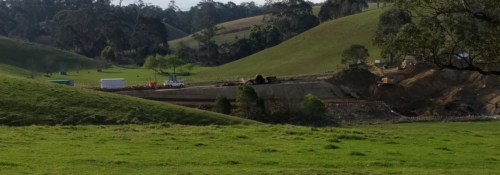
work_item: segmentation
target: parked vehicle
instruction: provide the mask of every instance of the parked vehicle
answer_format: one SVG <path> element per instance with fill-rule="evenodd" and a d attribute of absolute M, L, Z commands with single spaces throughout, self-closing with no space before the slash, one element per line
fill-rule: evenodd
<path fill-rule="evenodd" d="M 166 87 L 179 88 L 185 87 L 185 84 L 181 82 L 170 80 L 168 80 L 164 82 L 164 86 Z"/>
<path fill-rule="evenodd" d="M 171 76 L 170 80 L 166 80 L 163 85 L 166 87 L 173 88 L 181 88 L 185 87 L 185 84 L 182 82 L 177 81 L 176 75 L 175 74 Z"/>

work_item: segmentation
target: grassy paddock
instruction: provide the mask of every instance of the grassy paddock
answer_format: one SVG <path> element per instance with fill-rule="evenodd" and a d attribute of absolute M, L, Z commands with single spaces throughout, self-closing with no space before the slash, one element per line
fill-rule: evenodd
<path fill-rule="evenodd" d="M 0 127 L 0 174 L 160 174 L 434 174 L 500 174 L 500 134 L 498 130 L 500 122 L 478 122 L 476 123 L 425 123 L 357 126 L 346 128 L 315 128 L 284 125 L 226 126 L 136 125 L 114 126 L 40 126 L 18 127 Z"/>
<path fill-rule="evenodd" d="M 135 68 L 117 67 L 115 66 L 110 68 L 102 70 L 104 72 L 98 72 L 94 69 L 86 69 L 78 71 L 74 70 L 69 71 L 67 75 L 54 74 L 50 77 L 39 76 L 38 79 L 45 80 L 63 79 L 74 80 L 76 85 L 76 86 L 91 87 L 100 87 L 100 79 L 113 78 L 125 78 L 126 84 L 130 86 L 141 85 L 147 85 L 149 82 L 154 81 L 154 72 L 151 70 L 138 67 L 139 68 Z M 189 84 L 193 76 L 200 72 L 211 68 L 209 67 L 194 66 L 192 70 L 187 70 L 184 66 L 177 69 L 177 72 L 187 72 L 191 73 L 191 76 L 178 76 L 178 80 L 182 81 L 186 80 L 188 84 Z M 157 75 L 157 81 L 162 84 L 164 81 L 169 79 L 169 75 Z M 166 69 L 163 71 L 170 72 L 174 72 L 170 69 Z M 203 79 L 196 79 L 199 81 L 203 81 Z"/>

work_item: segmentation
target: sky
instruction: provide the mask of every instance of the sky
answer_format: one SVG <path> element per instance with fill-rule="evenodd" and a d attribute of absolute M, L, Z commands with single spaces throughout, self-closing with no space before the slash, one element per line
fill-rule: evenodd
<path fill-rule="evenodd" d="M 180 10 L 189 10 L 189 8 L 196 5 L 200 0 L 175 0 L 176 4 L 182 9 Z M 157 5 L 163 8 L 167 7 L 170 0 L 142 0 L 146 3 L 149 3 L 153 5 Z M 239 4 L 243 2 L 247 2 L 254 1 L 256 4 L 261 5 L 265 3 L 265 0 L 215 0 L 213 1 L 227 3 L 225 2 L 231 1 L 235 3 L 235 4 Z M 123 4 L 121 5 L 126 5 L 132 3 L 134 3 L 138 0 L 123 0 Z M 313 2 L 318 3 L 323 1 L 325 0 L 310 0 Z M 118 3 L 119 0 L 113 0 L 114 3 Z"/>

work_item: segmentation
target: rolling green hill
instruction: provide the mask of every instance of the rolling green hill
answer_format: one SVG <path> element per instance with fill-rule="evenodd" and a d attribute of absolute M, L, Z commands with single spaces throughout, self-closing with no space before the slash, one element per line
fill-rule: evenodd
<path fill-rule="evenodd" d="M 51 47 L 41 45 L 12 39 L 6 37 L 0 36 L 0 64 L 6 65 L 8 66 L 0 66 L 0 71 L 7 72 L 4 68 L 9 67 L 8 72 L 15 74 L 30 72 L 26 70 L 34 70 L 39 72 L 43 72 L 48 69 L 54 72 L 64 69 L 85 68 L 89 68 L 94 67 L 94 61 L 91 59 L 74 53 L 65 51 Z"/>
<path fill-rule="evenodd" d="M 0 124 L 11 125 L 19 125 L 46 124 L 50 125 L 59 124 L 114 124 L 137 123 L 163 123 L 168 122 L 182 124 L 198 125 L 217 124 L 239 124 L 243 123 L 250 124 L 255 122 L 235 117 L 159 102 L 151 101 L 130 97 L 84 89 L 48 83 L 39 81 L 0 75 Z"/>
<path fill-rule="evenodd" d="M 263 24 L 264 15 L 257 16 L 249 17 L 227 22 L 219 24 L 218 26 L 224 28 L 217 36 L 213 37 L 217 44 L 229 43 L 233 43 L 236 38 L 245 38 L 249 36 L 250 30 L 253 25 L 259 25 Z M 198 43 L 193 39 L 191 35 L 185 37 L 169 41 L 170 48 L 175 48 L 181 44 L 181 43 L 192 48 L 198 48 Z M 367 11 L 376 9 L 377 7 L 376 3 L 368 3 L 369 7 L 365 10 Z M 313 13 L 317 16 L 320 10 L 320 6 L 313 6 Z"/>
<path fill-rule="evenodd" d="M 383 10 L 377 9 L 368 11 L 358 14 L 330 21 L 322 24 L 316 27 L 278 45 L 242 59 L 198 73 L 192 78 L 196 80 L 210 80 L 235 79 L 254 76 L 258 74 L 283 76 L 288 75 L 316 74 L 331 71 L 335 71 L 340 67 L 344 67 L 340 63 L 341 55 L 342 51 L 354 44 L 361 44 L 366 46 L 369 50 L 371 58 L 380 58 L 379 54 L 380 50 L 372 44 L 372 39 L 378 23 L 378 19 Z"/>
<path fill-rule="evenodd" d="M 251 27 L 254 25 L 258 25 L 262 24 L 262 19 L 264 18 L 264 14 L 259 16 L 249 17 L 240 19 L 219 24 L 218 27 L 221 27 L 222 29 L 217 36 L 213 37 L 217 44 L 226 43 L 230 43 L 235 41 L 235 38 L 243 38 L 247 37 L 250 32 Z M 197 48 L 198 44 L 191 35 L 178 39 L 170 41 L 169 44 L 171 48 L 175 48 L 181 44 L 181 43 L 192 48 Z"/>

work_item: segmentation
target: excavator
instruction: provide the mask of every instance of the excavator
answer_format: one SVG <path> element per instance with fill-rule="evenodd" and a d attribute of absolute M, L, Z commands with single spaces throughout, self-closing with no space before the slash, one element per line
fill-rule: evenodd
<path fill-rule="evenodd" d="M 371 64 L 368 64 L 374 72 L 375 74 L 379 76 L 379 81 L 377 81 L 377 85 L 379 86 L 390 85 L 394 83 L 394 79 L 391 78 L 385 75 L 384 70 L 373 63 L 369 63 Z"/>
<path fill-rule="evenodd" d="M 379 81 L 377 82 L 378 86 L 391 85 L 395 84 L 395 79 L 385 74 L 387 73 L 385 72 L 403 74 L 408 74 L 414 71 L 416 66 L 416 60 L 408 58 L 403 61 L 402 65 L 397 68 L 389 69 L 384 69 L 380 67 L 373 63 L 370 63 L 369 66 L 374 70 L 376 75 L 380 77 Z"/>

